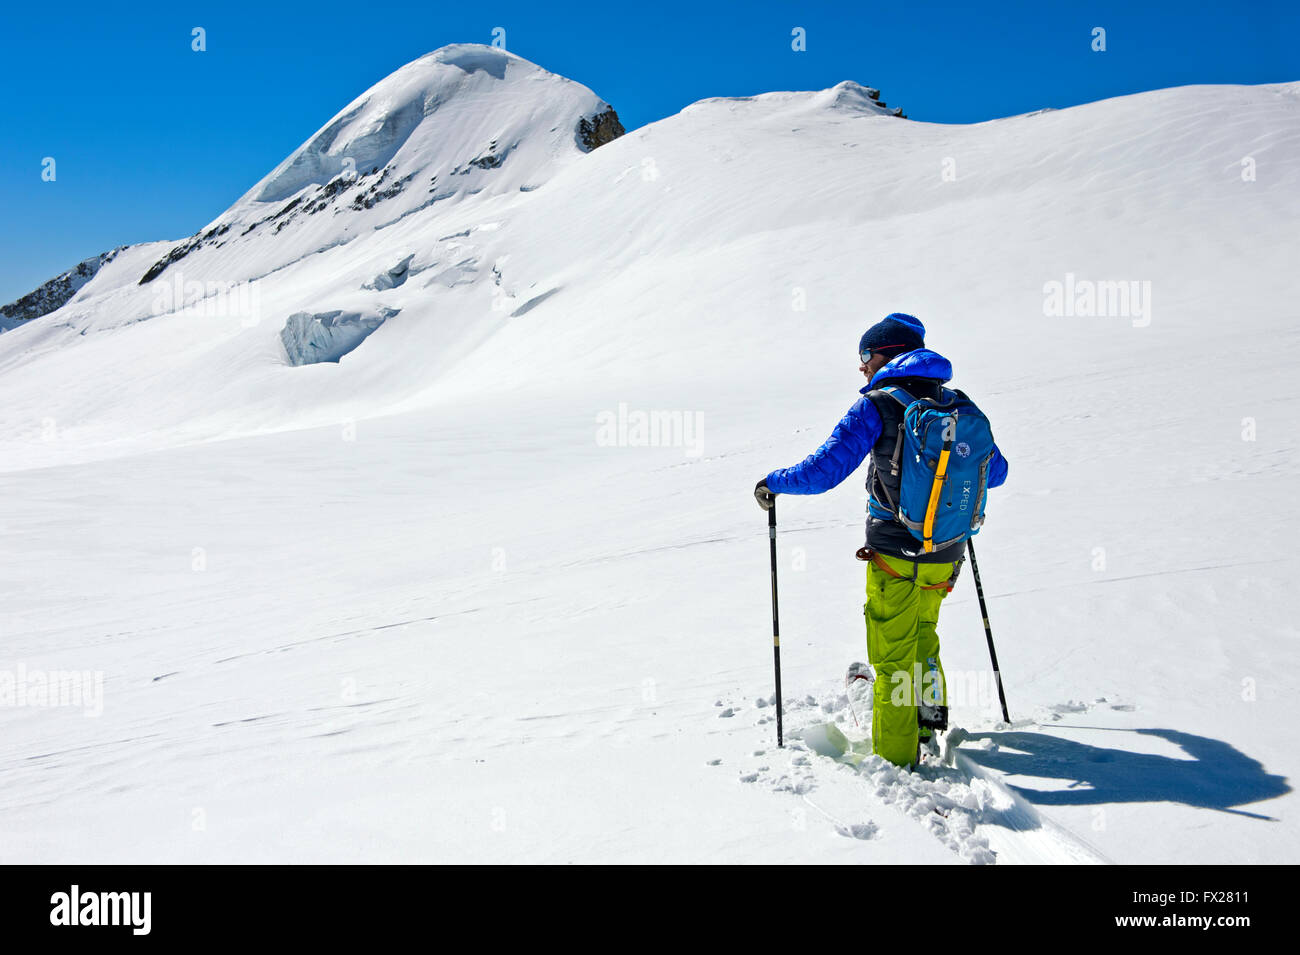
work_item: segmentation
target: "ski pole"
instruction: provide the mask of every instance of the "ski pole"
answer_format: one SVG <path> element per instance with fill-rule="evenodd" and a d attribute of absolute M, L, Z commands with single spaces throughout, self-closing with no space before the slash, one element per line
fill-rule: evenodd
<path fill-rule="evenodd" d="M 776 523 L 775 501 L 768 511 L 768 520 L 770 544 L 774 658 L 778 747 L 783 749 L 783 735 L 782 712 L 780 652 L 778 613 L 777 580 Z"/>
<path fill-rule="evenodd" d="M 999 669 L 991 631 L 991 627 L 973 546 L 973 540 L 968 538 L 968 550 L 971 562 L 973 576 L 984 625 L 993 670 L 1001 704 L 1002 714 L 1005 722 L 1010 723 L 1010 719 L 1002 681 Z"/>

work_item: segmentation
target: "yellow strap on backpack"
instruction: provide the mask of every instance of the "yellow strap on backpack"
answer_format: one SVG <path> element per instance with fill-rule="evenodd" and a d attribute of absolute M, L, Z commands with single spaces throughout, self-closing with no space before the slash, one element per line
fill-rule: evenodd
<path fill-rule="evenodd" d="M 934 551 L 932 536 L 933 532 L 933 526 L 941 491 L 946 479 L 946 469 L 950 452 L 946 446 L 940 453 L 923 524 L 923 550 L 927 553 Z"/>

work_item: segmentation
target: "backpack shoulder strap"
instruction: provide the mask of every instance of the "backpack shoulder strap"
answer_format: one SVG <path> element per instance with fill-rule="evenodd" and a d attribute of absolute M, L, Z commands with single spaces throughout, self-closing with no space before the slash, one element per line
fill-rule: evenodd
<path fill-rule="evenodd" d="M 904 389 L 896 385 L 889 385 L 876 390 L 877 392 L 887 395 L 897 401 L 905 408 L 915 401 L 914 397 Z"/>
<path fill-rule="evenodd" d="M 900 464 L 903 445 L 905 427 L 902 413 L 899 414 L 895 446 L 890 462 L 890 472 L 891 478 L 897 478 L 900 472 Z M 875 389 L 868 393 L 869 397 L 873 395 L 886 395 L 899 403 L 904 411 L 916 400 L 904 389 L 895 385 L 890 385 L 879 389 Z M 886 485 L 882 484 L 882 488 L 886 495 L 891 511 L 898 514 L 898 502 L 893 500 Z"/>

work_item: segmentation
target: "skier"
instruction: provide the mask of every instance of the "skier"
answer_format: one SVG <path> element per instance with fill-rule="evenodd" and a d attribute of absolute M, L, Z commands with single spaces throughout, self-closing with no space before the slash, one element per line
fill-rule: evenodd
<path fill-rule="evenodd" d="M 872 708 L 872 752 L 902 767 L 920 762 L 920 747 L 930 742 L 934 731 L 947 728 L 947 700 L 936 629 L 941 601 L 955 584 L 963 559 L 965 537 L 933 550 L 899 519 L 899 501 L 908 462 L 895 459 L 905 400 L 880 389 L 896 387 L 915 399 L 952 397 L 955 393 L 941 386 L 953 377 L 950 361 L 924 346 L 925 328 L 916 317 L 895 312 L 867 330 L 859 344 L 860 370 L 869 383 L 823 445 L 799 464 L 771 472 L 755 487 L 755 496 L 765 511 L 774 505 L 776 494 L 818 494 L 838 486 L 869 456 L 866 544 L 856 556 L 868 562 L 865 616 L 869 660 L 876 672 Z M 987 488 L 1005 483 L 1008 464 L 988 434 L 991 453 L 986 458 Z M 923 477 L 927 487 L 934 479 L 928 471 Z M 982 515 L 982 499 L 975 510 Z"/>

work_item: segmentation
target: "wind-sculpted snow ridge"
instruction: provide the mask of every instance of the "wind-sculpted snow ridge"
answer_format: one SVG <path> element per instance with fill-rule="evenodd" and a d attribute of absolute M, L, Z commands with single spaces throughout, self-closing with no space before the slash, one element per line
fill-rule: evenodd
<path fill-rule="evenodd" d="M 785 91 L 765 93 L 747 96 L 713 97 L 700 100 L 688 106 L 684 113 L 714 106 L 732 107 L 744 104 L 755 104 L 765 108 L 777 107 L 788 104 L 797 107 L 811 106 L 818 109 L 828 109 L 873 116 L 907 118 L 900 107 L 889 108 L 886 102 L 880 99 L 879 90 L 846 80 L 832 87 L 811 93 L 799 91 Z"/>

